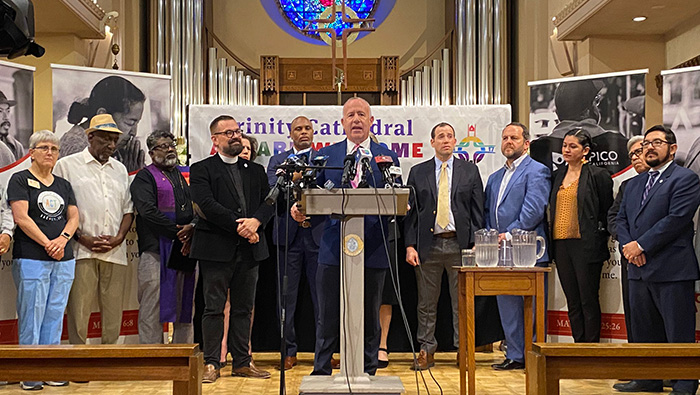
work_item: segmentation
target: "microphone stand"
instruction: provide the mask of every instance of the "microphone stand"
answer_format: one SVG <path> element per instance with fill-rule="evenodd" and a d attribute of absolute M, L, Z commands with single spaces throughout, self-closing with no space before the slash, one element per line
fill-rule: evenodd
<path fill-rule="evenodd" d="M 286 305 L 288 282 L 288 262 L 289 240 L 289 231 L 291 203 L 291 192 L 294 185 L 293 180 L 293 173 L 297 170 L 301 170 L 296 166 L 285 166 L 285 202 L 286 206 L 285 217 L 285 230 L 284 267 L 279 263 L 279 244 L 277 247 L 277 264 L 279 293 L 278 304 L 280 311 L 280 374 L 279 395 L 286 395 L 286 373 L 284 364 L 287 356 L 286 347 L 286 336 L 285 332 L 286 320 Z M 320 169 L 333 170 L 343 170 L 343 167 L 335 167 L 319 165 L 305 165 L 302 171 L 311 169 L 315 171 Z M 284 274 L 280 277 L 282 266 L 284 269 Z"/>
<path fill-rule="evenodd" d="M 279 294 L 280 298 L 279 302 L 280 308 L 280 388 L 279 395 L 286 395 L 286 381 L 285 360 L 287 356 L 286 349 L 286 336 L 285 332 L 286 322 L 286 307 L 288 276 L 288 262 L 289 240 L 289 231 L 291 203 L 291 197 L 290 192 L 293 183 L 292 179 L 293 173 L 293 169 L 288 168 L 285 172 L 286 177 L 285 188 L 285 201 L 286 205 L 285 218 L 285 238 L 284 261 L 284 273 L 281 280 L 279 276 L 281 266 L 279 260 L 279 244 L 277 248 L 278 263 L 277 261 L 278 271 L 278 286 L 280 286 Z"/>

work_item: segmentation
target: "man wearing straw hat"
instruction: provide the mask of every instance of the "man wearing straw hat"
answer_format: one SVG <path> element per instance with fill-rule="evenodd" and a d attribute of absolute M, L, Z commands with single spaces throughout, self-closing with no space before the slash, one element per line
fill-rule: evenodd
<path fill-rule="evenodd" d="M 76 260 L 75 278 L 70 294 L 67 308 L 69 340 L 71 344 L 84 344 L 87 338 L 88 324 L 94 300 L 98 300 L 101 314 L 102 344 L 115 344 L 119 336 L 122 319 L 122 304 L 127 267 L 126 247 L 123 242 L 133 221 L 133 206 L 129 189 L 128 173 L 125 166 L 112 157 L 121 132 L 110 114 L 98 114 L 91 119 L 90 128 L 86 130 L 89 146 L 82 151 L 60 159 L 55 166 L 54 174 L 66 179 L 72 184 L 80 212 L 80 225 L 74 236 L 78 243 L 74 244 Z"/>

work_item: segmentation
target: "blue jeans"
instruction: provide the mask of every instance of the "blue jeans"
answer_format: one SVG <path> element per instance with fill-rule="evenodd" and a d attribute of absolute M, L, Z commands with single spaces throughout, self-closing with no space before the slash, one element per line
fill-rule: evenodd
<path fill-rule="evenodd" d="M 70 290 L 73 282 L 75 270 L 75 260 L 61 261 L 47 261 L 28 259 L 14 259 L 12 272 L 17 291 L 17 301 L 19 344 L 31 345 L 36 344 L 48 345 L 60 344 L 62 329 L 63 318 Z"/>

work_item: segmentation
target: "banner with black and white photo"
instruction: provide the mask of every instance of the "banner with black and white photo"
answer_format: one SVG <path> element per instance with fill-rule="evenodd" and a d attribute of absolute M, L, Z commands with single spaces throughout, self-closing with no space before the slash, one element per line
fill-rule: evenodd
<path fill-rule="evenodd" d="M 626 146 L 628 139 L 632 136 L 642 134 L 645 129 L 645 80 L 648 69 L 530 82 L 530 126 L 532 138 L 530 149 L 531 156 L 554 171 L 565 163 L 561 151 L 564 136 L 569 130 L 582 129 L 591 135 L 593 143 L 589 157 L 590 163 L 607 169 L 613 179 L 616 191 L 622 181 L 636 175 L 630 164 Z M 616 242 L 610 244 L 611 258 L 605 262 L 601 274 L 600 297 L 602 317 L 601 340 L 606 341 L 621 341 L 626 339 L 620 279 L 620 257 Z M 566 302 L 555 268 L 549 281 L 548 333 L 556 341 L 572 341 L 568 318 Z"/>
<path fill-rule="evenodd" d="M 0 61 L 0 187 L 4 192 L 10 178 L 15 172 L 28 168 L 30 163 L 28 152 L 29 138 L 33 132 L 33 121 L 34 89 L 33 80 L 36 68 L 4 61 Z M 18 343 L 16 312 L 16 290 L 12 276 L 12 250 L 11 248 L 0 258 L 0 344 L 14 344 Z"/>
<path fill-rule="evenodd" d="M 678 148 L 676 152 L 675 163 L 690 169 L 700 176 L 700 67 L 689 67 L 662 71 L 663 83 L 663 124 L 673 130 L 676 136 Z M 700 259 L 700 233 L 697 229 L 700 225 L 700 211 L 695 218 L 695 238 L 694 242 L 696 254 Z M 696 328 L 700 328 L 700 305 L 700 282 L 696 282 Z M 700 337 L 700 330 L 696 330 L 696 342 Z"/>
<path fill-rule="evenodd" d="M 96 114 L 108 113 L 112 115 L 118 128 L 123 132 L 117 143 L 117 150 L 113 156 L 124 165 L 131 176 L 151 162 L 146 145 L 146 137 L 155 130 L 170 130 L 170 91 L 171 77 L 164 75 L 52 64 L 53 98 L 53 129 L 60 139 L 61 157 L 80 152 L 88 146 L 86 131 L 91 119 Z M 123 315 L 120 342 L 138 343 L 137 330 L 138 305 L 137 294 L 138 289 L 137 270 L 139 259 L 135 223 L 124 240 L 127 246 L 128 269 L 123 296 Z M 97 301 L 94 302 L 88 329 L 88 343 L 100 342 L 101 330 Z"/>
<path fill-rule="evenodd" d="M 530 125 L 532 137 L 531 154 L 533 158 L 547 165 L 553 170 L 565 163 L 561 154 L 561 147 L 564 135 L 569 131 L 575 129 L 583 129 L 591 135 L 593 144 L 589 158 L 590 163 L 607 169 L 614 178 L 627 170 L 630 164 L 627 154 L 626 143 L 631 136 L 642 134 L 645 126 L 645 80 L 648 70 L 631 71 L 530 82 Z"/>
<path fill-rule="evenodd" d="M 119 139 L 114 157 L 125 165 L 129 173 L 133 174 L 150 162 L 146 147 L 146 137 L 155 130 L 170 130 L 170 87 L 171 77 L 164 75 L 52 64 L 53 94 L 53 120 L 54 130 L 61 140 L 61 157 L 82 151 L 88 145 L 85 130 L 89 128 L 90 119 L 95 115 L 105 113 L 112 115 L 118 128 L 123 132 Z"/>
<path fill-rule="evenodd" d="M 700 67 L 693 67 L 662 71 L 663 83 L 663 124 L 673 130 L 676 136 L 678 147 L 675 159 L 676 163 L 692 170 L 700 175 Z"/>

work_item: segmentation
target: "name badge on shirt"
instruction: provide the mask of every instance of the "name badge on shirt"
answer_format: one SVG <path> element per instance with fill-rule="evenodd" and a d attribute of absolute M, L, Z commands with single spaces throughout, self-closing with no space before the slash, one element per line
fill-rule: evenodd
<path fill-rule="evenodd" d="M 28 185 L 31 187 L 38 189 L 40 189 L 40 185 L 38 181 L 32 179 L 28 179 Z"/>

